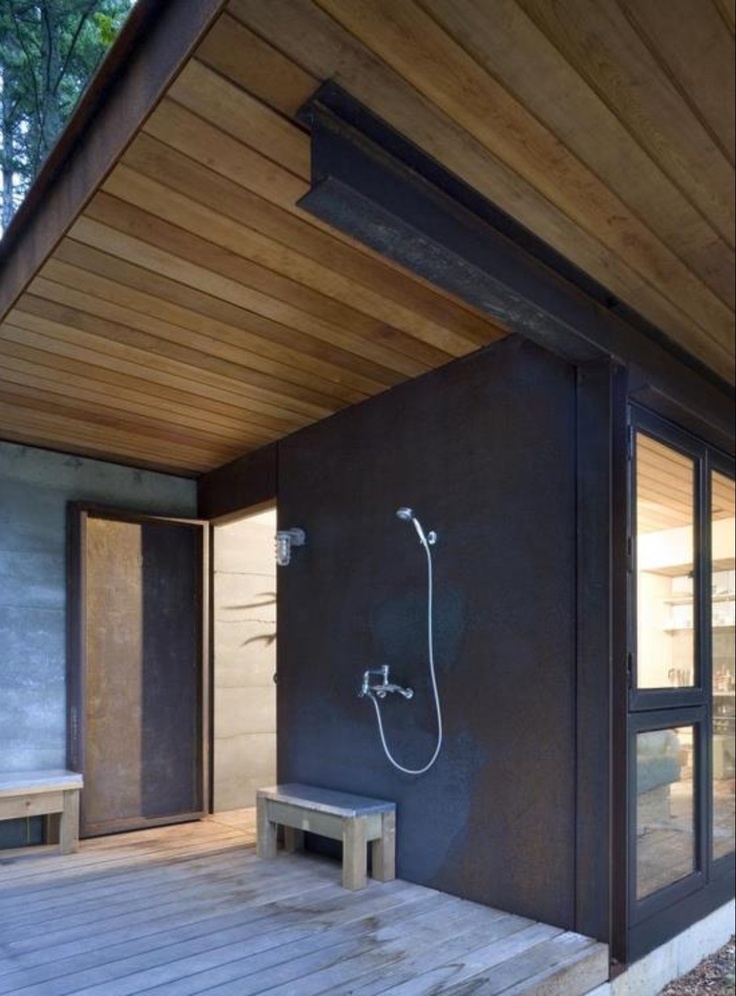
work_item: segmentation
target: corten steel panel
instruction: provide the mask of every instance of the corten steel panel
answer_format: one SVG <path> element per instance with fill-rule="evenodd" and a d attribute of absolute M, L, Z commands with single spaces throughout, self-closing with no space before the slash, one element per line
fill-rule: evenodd
<path fill-rule="evenodd" d="M 201 811 L 200 688 L 201 684 L 199 604 L 201 569 L 201 546 L 198 526 L 170 522 L 142 523 L 89 516 L 86 524 L 85 705 L 83 720 L 85 786 L 82 810 L 82 834 L 91 835 L 182 818 Z"/>
<path fill-rule="evenodd" d="M 279 447 L 279 515 L 281 527 L 304 527 L 308 539 L 279 573 L 279 778 L 347 790 L 398 802 L 398 874 L 407 879 L 562 926 L 575 925 L 575 376 L 571 367 L 532 344 L 509 340 L 287 438 Z M 396 508 L 412 505 L 425 526 L 440 534 L 434 550 L 437 672 L 445 719 L 445 745 L 433 770 L 420 778 L 400 774 L 384 759 L 371 704 L 357 696 L 363 669 L 389 664 L 393 680 L 416 689 L 411 702 L 387 698 L 383 705 L 386 734 L 395 755 L 405 766 L 421 767 L 432 753 L 436 726 L 428 679 L 426 640 L 426 561 L 413 529 L 395 518 Z"/>

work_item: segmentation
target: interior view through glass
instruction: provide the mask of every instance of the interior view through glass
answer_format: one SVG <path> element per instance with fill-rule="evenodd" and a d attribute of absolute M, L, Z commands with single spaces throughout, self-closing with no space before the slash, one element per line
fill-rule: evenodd
<path fill-rule="evenodd" d="M 684 722 L 682 715 L 665 728 L 661 711 L 651 719 L 654 729 L 644 729 L 636 734 L 636 898 L 641 899 L 697 870 L 696 836 L 698 799 L 710 800 L 707 825 L 711 828 L 711 856 L 716 859 L 734 851 L 734 506 L 734 480 L 713 470 L 706 493 L 711 498 L 706 534 L 696 548 L 696 495 L 699 484 L 697 460 L 639 431 L 636 441 L 636 480 L 637 686 L 638 690 L 692 690 L 692 708 L 704 705 L 712 720 L 702 731 L 712 729 L 710 748 L 712 780 L 710 791 L 701 793 L 696 781 L 700 770 L 700 722 Z M 710 625 L 710 639 L 702 641 L 703 652 L 710 657 L 706 674 L 712 675 L 712 688 L 700 693 L 697 652 L 702 628 Z M 700 611 L 696 577 L 706 578 L 707 609 Z M 640 714 L 639 727 L 647 726 L 646 713 Z"/>
<path fill-rule="evenodd" d="M 712 836 L 713 858 L 719 858 L 733 851 L 735 826 L 734 791 L 735 766 L 734 761 L 736 698 L 735 665 L 735 595 L 736 583 L 734 536 L 734 519 L 735 497 L 734 480 L 714 471 L 711 481 L 712 577 L 711 595 L 713 715 L 712 752 L 713 832 Z"/>

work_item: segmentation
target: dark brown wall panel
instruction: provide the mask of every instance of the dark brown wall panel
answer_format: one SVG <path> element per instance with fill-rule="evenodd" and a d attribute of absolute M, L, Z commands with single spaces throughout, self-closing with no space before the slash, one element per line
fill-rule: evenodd
<path fill-rule="evenodd" d="M 398 804 L 398 875 L 471 899 L 568 927 L 575 919 L 575 376 L 571 367 L 532 344 L 510 339 L 287 438 L 279 446 L 279 514 L 282 527 L 304 527 L 308 541 L 279 572 L 279 777 L 395 800 Z M 393 679 L 416 689 L 414 700 L 386 699 L 383 708 L 387 738 L 397 759 L 407 767 L 422 767 L 434 748 L 435 720 L 428 680 L 426 640 L 426 560 L 412 527 L 395 517 L 397 507 L 412 505 L 426 529 L 435 529 L 435 652 L 445 723 L 445 746 L 433 770 L 419 777 L 400 774 L 384 759 L 371 703 L 357 695 L 363 670 L 388 663 Z"/>
<path fill-rule="evenodd" d="M 277 443 L 261 448 L 202 476 L 198 481 L 198 508 L 200 517 L 206 519 L 216 519 L 256 505 L 275 500 L 277 487 Z"/>

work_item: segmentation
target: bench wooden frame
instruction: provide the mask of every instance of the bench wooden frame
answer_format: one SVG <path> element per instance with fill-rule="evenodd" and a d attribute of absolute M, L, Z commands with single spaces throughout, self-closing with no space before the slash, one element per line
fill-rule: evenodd
<path fill-rule="evenodd" d="M 79 797 L 83 784 L 83 775 L 65 770 L 0 773 L 0 820 L 60 814 L 59 843 L 61 853 L 68 854 L 77 851 L 79 838 Z"/>
<path fill-rule="evenodd" d="M 395 879 L 396 808 L 395 803 L 294 783 L 257 790 L 257 856 L 266 859 L 276 858 L 278 825 L 284 826 L 285 850 L 292 851 L 302 848 L 304 831 L 311 832 L 343 842 L 342 883 L 346 889 L 361 889 L 367 885 L 367 844 L 371 845 L 372 877 L 383 882 Z"/>

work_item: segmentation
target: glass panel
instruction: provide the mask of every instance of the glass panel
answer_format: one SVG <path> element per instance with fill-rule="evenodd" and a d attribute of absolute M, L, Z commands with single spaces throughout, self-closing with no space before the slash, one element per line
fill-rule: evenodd
<path fill-rule="evenodd" d="M 695 871 L 695 831 L 693 774 L 694 768 L 694 726 L 652 731 L 637 734 L 636 868 L 637 878 L 636 887 L 637 899 L 641 899 Z"/>
<path fill-rule="evenodd" d="M 734 851 L 735 814 L 734 807 L 735 707 L 734 620 L 735 564 L 736 560 L 734 518 L 734 481 L 719 473 L 713 473 L 711 517 L 713 570 L 712 577 L 713 719 L 713 855 L 715 859 Z"/>
<path fill-rule="evenodd" d="M 639 688 L 659 688 L 692 686 L 696 680 L 693 604 L 694 548 L 694 492 L 695 470 L 694 460 L 643 434 L 638 432 L 636 453 L 637 590 L 637 679 Z"/>

